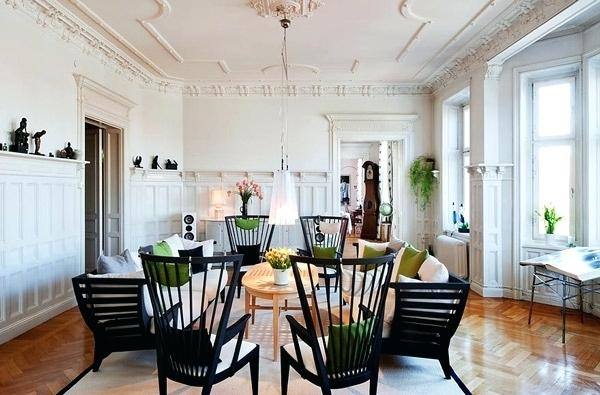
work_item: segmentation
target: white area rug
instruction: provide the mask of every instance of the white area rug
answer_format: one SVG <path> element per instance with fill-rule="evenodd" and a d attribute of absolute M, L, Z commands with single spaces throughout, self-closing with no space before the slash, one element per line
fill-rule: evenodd
<path fill-rule="evenodd" d="M 70 389 L 66 394 L 157 394 L 158 390 L 155 351 L 135 351 L 137 352 L 114 353 L 104 360 L 98 372 L 89 372 Z M 403 357 L 382 356 L 379 375 L 378 394 L 438 394 L 449 395 L 462 393 L 455 380 L 444 380 L 442 369 L 437 361 Z M 257 311 L 255 324 L 250 326 L 250 341 L 260 344 L 259 394 L 280 394 L 280 363 L 273 361 L 271 311 Z M 251 394 L 250 368 L 246 365 L 237 375 L 214 386 L 212 394 L 233 394 L 238 395 Z M 291 368 L 288 395 L 300 395 L 321 394 L 320 389 L 302 378 Z M 169 394 L 200 394 L 201 388 L 190 387 L 168 380 L 168 390 Z M 368 382 L 348 389 L 334 390 L 338 394 L 368 394 L 369 387 Z M 292 342 L 284 312 L 281 317 L 282 327 L 280 338 L 281 345 Z M 243 315 L 243 294 L 241 300 L 236 298 L 230 324 Z M 301 316 L 301 312 L 293 311 L 295 316 Z M 258 300 L 259 304 L 268 302 Z"/>

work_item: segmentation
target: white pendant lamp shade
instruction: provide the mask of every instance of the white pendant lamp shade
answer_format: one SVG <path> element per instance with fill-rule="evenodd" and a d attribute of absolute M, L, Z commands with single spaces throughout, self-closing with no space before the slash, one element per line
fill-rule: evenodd
<path fill-rule="evenodd" d="M 274 225 L 294 225 L 299 216 L 297 206 L 296 193 L 293 176 L 289 171 L 283 170 L 278 170 L 274 172 L 274 179 L 269 216 L 269 224 Z"/>

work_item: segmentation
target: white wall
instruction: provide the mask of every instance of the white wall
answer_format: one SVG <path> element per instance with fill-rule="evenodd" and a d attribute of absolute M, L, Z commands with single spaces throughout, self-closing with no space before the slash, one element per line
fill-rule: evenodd
<path fill-rule="evenodd" d="M 77 87 L 73 73 L 78 73 L 129 99 L 137 104 L 129 114 L 129 128 L 124 132 L 125 166 L 131 166 L 130 158 L 138 153 L 144 157 L 144 165 L 149 167 L 149 156 L 158 153 L 162 158 L 171 157 L 183 164 L 182 96 L 165 94 L 139 86 L 137 82 L 129 81 L 91 55 L 84 54 L 75 44 L 64 41 L 49 28 L 44 28 L 22 12 L 3 4 L 0 8 L 0 51 L 3 55 L 0 65 L 0 143 L 9 142 L 10 132 L 17 128 L 21 117 L 28 118 L 28 132 L 48 130 L 42 142 L 42 153 L 55 152 L 69 141 L 78 149 L 77 136 L 79 125 Z M 18 159 L 5 155 L 0 171 L 0 188 L 3 192 L 1 210 L 17 210 L 34 215 L 0 216 L 0 343 L 34 326 L 73 305 L 73 295 L 70 289 L 70 278 L 82 272 L 84 265 L 80 254 L 71 254 L 72 247 L 79 251 L 83 246 L 70 242 L 81 238 L 83 230 L 82 223 L 76 223 L 64 229 L 63 214 L 71 208 L 80 208 L 82 204 L 82 193 L 73 193 L 71 186 L 79 186 L 83 181 L 80 174 L 74 181 L 72 168 L 32 159 L 28 155 Z M 129 212 L 125 212 L 125 246 L 129 248 L 131 222 Z M 19 163 L 25 174 L 18 178 L 10 168 L 10 163 Z M 41 205 L 18 208 L 21 199 L 25 202 L 41 200 Z M 20 232 L 31 227 L 33 218 L 36 229 L 52 229 L 52 232 Z M 129 170 L 125 174 L 125 193 L 129 190 Z M 3 286 L 12 281 L 19 281 L 19 287 Z M 53 203 L 48 209 L 42 204 L 45 198 Z M 65 208 L 61 203 L 61 195 L 70 206 Z M 126 193 L 126 203 L 132 202 Z M 43 194 L 48 188 L 53 193 Z"/>
<path fill-rule="evenodd" d="M 184 98 L 184 155 L 186 159 L 186 168 L 204 170 L 231 170 L 268 171 L 278 167 L 280 155 L 279 144 L 281 127 L 279 98 L 204 98 Z M 289 155 L 290 169 L 294 171 L 328 171 L 330 160 L 329 124 L 324 115 L 330 113 L 388 113 L 419 114 L 419 119 L 415 126 L 414 152 L 418 154 L 431 152 L 431 104 L 429 95 L 407 95 L 387 98 L 325 97 L 297 97 L 289 99 Z"/>

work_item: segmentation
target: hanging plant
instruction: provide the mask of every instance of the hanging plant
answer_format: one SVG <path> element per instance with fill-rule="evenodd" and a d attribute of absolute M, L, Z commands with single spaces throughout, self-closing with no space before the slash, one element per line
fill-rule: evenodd
<path fill-rule="evenodd" d="M 409 181 L 411 189 L 415 196 L 418 206 L 421 210 L 425 210 L 428 204 L 430 203 L 434 188 L 437 182 L 432 170 L 434 170 L 434 159 L 424 156 L 418 156 L 412 163 L 409 169 Z"/>

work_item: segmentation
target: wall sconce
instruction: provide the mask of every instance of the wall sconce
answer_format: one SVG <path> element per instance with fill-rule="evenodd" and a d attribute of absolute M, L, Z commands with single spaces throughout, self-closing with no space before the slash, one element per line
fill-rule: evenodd
<path fill-rule="evenodd" d="M 211 191 L 210 201 L 211 205 L 215 206 L 214 213 L 216 219 L 224 219 L 224 209 L 223 207 L 226 203 L 226 192 L 220 189 L 216 189 Z"/>

